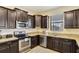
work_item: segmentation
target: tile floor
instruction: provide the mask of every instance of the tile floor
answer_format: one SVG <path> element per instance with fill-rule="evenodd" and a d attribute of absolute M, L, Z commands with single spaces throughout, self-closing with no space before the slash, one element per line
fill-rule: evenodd
<path fill-rule="evenodd" d="M 28 52 L 26 53 L 57 53 L 59 52 L 48 49 L 38 46 L 32 49 Z"/>

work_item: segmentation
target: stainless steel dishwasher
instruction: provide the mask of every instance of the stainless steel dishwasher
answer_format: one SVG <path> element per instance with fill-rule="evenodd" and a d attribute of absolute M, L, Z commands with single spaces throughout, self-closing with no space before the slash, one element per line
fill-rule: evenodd
<path fill-rule="evenodd" d="M 47 47 L 47 37 L 45 36 L 40 36 L 40 46 Z"/>

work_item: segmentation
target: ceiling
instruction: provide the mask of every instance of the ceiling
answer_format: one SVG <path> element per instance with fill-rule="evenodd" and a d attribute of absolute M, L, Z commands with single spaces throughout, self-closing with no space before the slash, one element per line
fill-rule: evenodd
<path fill-rule="evenodd" d="M 29 13 L 33 13 L 33 14 L 41 12 L 46 11 L 60 7 L 58 6 L 6 6 L 7 8 L 11 8 L 12 9 L 17 8 L 28 11 Z"/>

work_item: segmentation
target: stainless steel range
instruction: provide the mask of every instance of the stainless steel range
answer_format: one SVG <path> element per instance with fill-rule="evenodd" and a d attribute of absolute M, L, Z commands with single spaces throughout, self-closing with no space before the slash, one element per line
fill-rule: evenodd
<path fill-rule="evenodd" d="M 28 50 L 30 48 L 31 44 L 31 40 L 25 32 L 26 31 L 15 31 L 14 34 L 14 36 L 18 38 L 19 40 L 19 52 L 23 52 Z"/>

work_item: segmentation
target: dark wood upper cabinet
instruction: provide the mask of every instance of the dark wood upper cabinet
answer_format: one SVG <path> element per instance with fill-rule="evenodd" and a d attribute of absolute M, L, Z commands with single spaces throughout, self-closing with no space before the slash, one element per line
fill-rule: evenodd
<path fill-rule="evenodd" d="M 2 29 L 7 28 L 7 9 L 2 7 L 0 7 L 0 28 Z"/>
<path fill-rule="evenodd" d="M 35 26 L 38 27 L 43 28 L 47 28 L 47 22 L 48 16 L 36 15 L 34 16 L 35 20 Z"/>
<path fill-rule="evenodd" d="M 75 20 L 74 13 L 73 11 L 69 11 L 71 12 L 66 12 L 65 15 L 65 28 L 73 28 L 73 21 Z M 74 24 L 75 24 L 75 23 L 74 22 Z"/>
<path fill-rule="evenodd" d="M 16 14 L 14 10 L 8 10 L 8 17 L 7 28 L 14 29 L 16 24 L 15 25 L 16 21 L 15 23 L 16 19 Z"/>
<path fill-rule="evenodd" d="M 48 16 L 42 16 L 41 21 L 41 28 L 47 28 L 47 20 Z"/>
<path fill-rule="evenodd" d="M 79 27 L 79 10 L 77 10 L 75 11 L 76 17 L 76 23 L 78 29 Z"/>
<path fill-rule="evenodd" d="M 37 27 L 34 25 L 36 25 L 35 16 L 32 16 L 33 20 L 32 19 L 33 27 L 33 28 Z"/>
<path fill-rule="evenodd" d="M 75 10 L 71 11 L 65 12 L 65 28 L 79 28 L 79 16 L 78 18 L 79 14 L 79 11 L 78 10 Z"/>
<path fill-rule="evenodd" d="M 32 15 L 28 15 L 28 21 L 29 21 L 31 26 L 29 27 L 31 28 L 35 28 L 35 17 Z"/>
<path fill-rule="evenodd" d="M 0 7 L 0 29 L 6 29 L 4 28 L 13 29 L 15 28 L 15 22 L 16 18 L 15 20 L 16 16 L 16 15 L 15 11 L 4 7 Z"/>
<path fill-rule="evenodd" d="M 35 15 L 31 16 L 33 17 L 33 21 L 32 19 L 33 24 L 33 28 L 37 27 L 36 26 L 36 22 Z"/>
<path fill-rule="evenodd" d="M 22 19 L 22 11 L 21 11 L 17 9 L 16 10 L 16 19 L 17 21 L 21 21 Z"/>
<path fill-rule="evenodd" d="M 23 11 L 22 12 L 22 17 L 23 21 L 28 21 L 28 16 L 27 12 Z"/>
<path fill-rule="evenodd" d="M 27 21 L 28 17 L 27 19 L 27 12 L 23 10 L 21 10 L 17 8 L 15 8 L 16 12 L 16 20 L 19 21 Z"/>
<path fill-rule="evenodd" d="M 42 15 L 35 15 L 35 23 L 36 27 L 41 27 L 41 21 Z"/>

